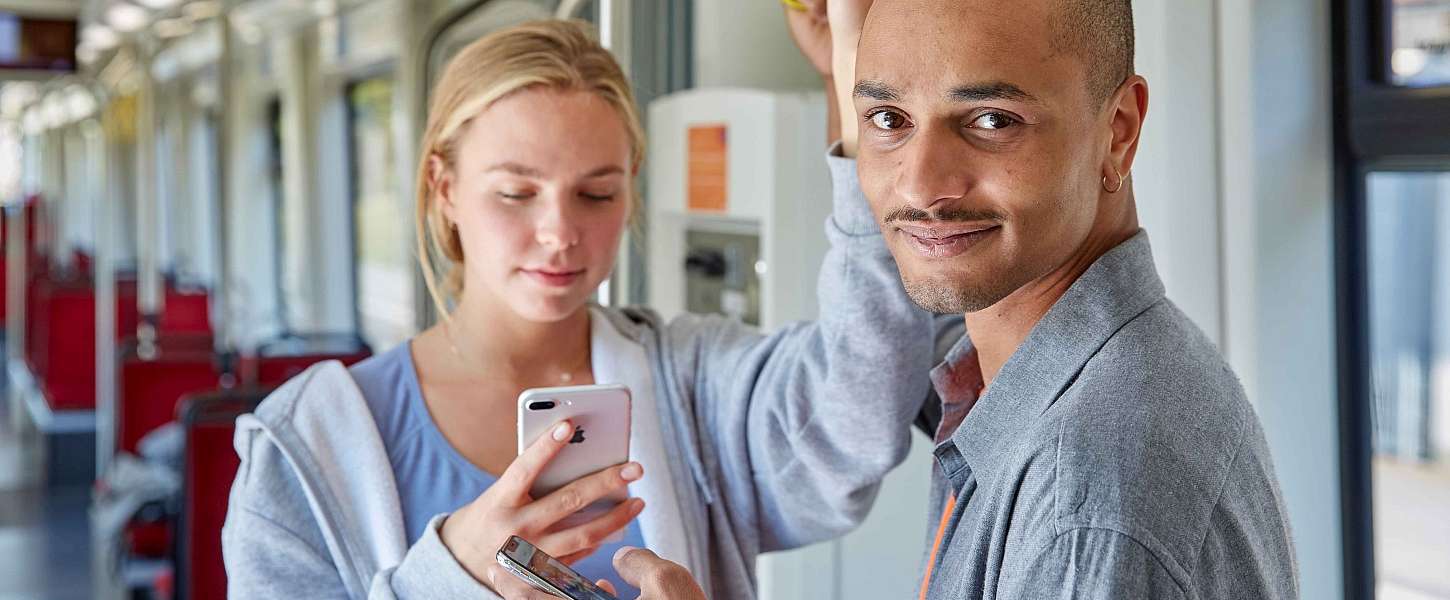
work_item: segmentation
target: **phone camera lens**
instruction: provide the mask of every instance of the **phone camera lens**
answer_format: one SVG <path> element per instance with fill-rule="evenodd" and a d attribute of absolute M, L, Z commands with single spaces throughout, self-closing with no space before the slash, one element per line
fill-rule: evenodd
<path fill-rule="evenodd" d="M 556 403 L 553 401 L 535 401 L 528 404 L 529 410 L 539 411 L 552 409 L 556 407 Z"/>

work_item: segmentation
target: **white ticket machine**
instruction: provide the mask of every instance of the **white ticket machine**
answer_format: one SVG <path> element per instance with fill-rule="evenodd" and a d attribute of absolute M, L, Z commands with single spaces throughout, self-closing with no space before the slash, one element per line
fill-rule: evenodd
<path fill-rule="evenodd" d="M 658 99 L 649 106 L 648 200 L 650 304 L 668 318 L 681 312 L 722 313 L 768 330 L 794 320 L 813 318 L 816 313 L 815 282 L 826 246 L 823 224 L 831 208 L 830 180 L 824 160 L 826 145 L 826 106 L 823 94 L 722 88 L 690 90 Z"/>

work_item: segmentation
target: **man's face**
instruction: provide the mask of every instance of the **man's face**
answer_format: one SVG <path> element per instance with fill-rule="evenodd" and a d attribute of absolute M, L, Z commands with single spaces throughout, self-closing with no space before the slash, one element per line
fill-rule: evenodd
<path fill-rule="evenodd" d="M 861 182 L 898 264 L 906 289 L 916 303 L 939 314 L 981 311 L 1067 262 L 1086 239 L 1098 210 L 1102 165 L 1113 138 L 1108 115 L 1089 95 L 1084 62 L 1054 48 L 1051 23 L 1053 0 L 877 0 L 870 11 L 859 47 L 855 104 L 860 124 L 858 165 Z"/>

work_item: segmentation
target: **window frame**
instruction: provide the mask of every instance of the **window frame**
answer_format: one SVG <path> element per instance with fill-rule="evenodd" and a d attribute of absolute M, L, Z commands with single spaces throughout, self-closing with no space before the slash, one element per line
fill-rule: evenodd
<path fill-rule="evenodd" d="M 1407 87 L 1390 83 L 1390 60 L 1393 42 L 1393 0 L 1334 0 L 1332 19 L 1334 174 L 1334 233 L 1339 423 L 1343 587 L 1345 600 L 1374 600 L 1376 588 L 1372 464 L 1372 388 L 1369 317 L 1368 205 L 1367 182 L 1371 171 L 1438 171 L 1450 168 L 1450 85 L 1435 87 Z"/>
<path fill-rule="evenodd" d="M 344 112 L 345 155 L 347 166 L 347 182 L 349 233 L 349 254 L 351 266 L 351 283 L 353 294 L 353 319 L 358 337 L 365 339 L 359 269 L 361 265 L 357 210 L 360 199 L 360 185 L 356 130 L 355 125 L 358 113 L 352 99 L 354 90 L 359 86 L 373 80 L 386 79 L 392 82 L 395 103 L 399 92 L 397 81 L 395 60 L 373 62 L 364 67 L 351 70 L 343 75 L 343 80 L 339 88 Z M 414 297 L 413 308 L 415 316 L 421 310 Z M 392 193 L 405 195 L 407 190 L 397 189 Z M 387 165 L 391 169 L 397 165 Z"/>

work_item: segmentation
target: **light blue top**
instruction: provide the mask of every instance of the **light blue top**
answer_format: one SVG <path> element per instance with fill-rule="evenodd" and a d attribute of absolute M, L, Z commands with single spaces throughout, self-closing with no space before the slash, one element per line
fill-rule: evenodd
<path fill-rule="evenodd" d="M 475 499 L 498 479 L 472 464 L 447 442 L 431 416 L 424 401 L 408 342 L 351 367 L 350 371 L 372 412 L 395 476 L 409 546 L 417 543 L 429 521 L 436 515 L 453 512 Z M 630 523 L 622 540 L 602 546 L 597 552 L 572 566 L 590 581 L 605 579 L 613 583 L 623 598 L 635 598 L 639 591 L 620 580 L 611 563 L 614 553 L 621 546 L 645 547 L 637 519 Z"/>

